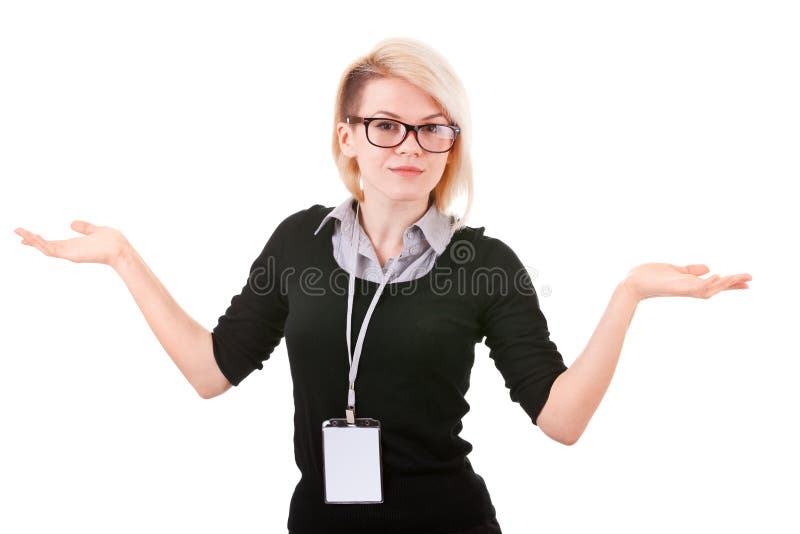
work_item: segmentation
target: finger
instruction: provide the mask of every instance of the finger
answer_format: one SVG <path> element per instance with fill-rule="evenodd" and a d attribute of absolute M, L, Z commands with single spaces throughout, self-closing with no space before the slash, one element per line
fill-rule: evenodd
<path fill-rule="evenodd" d="M 26 232 L 24 241 L 22 242 L 34 247 L 44 254 L 49 256 L 52 255 L 52 247 L 50 243 L 42 238 L 40 235 L 29 232 Z"/>
<path fill-rule="evenodd" d="M 694 275 L 699 276 L 705 274 L 707 274 L 710 270 L 707 265 L 703 264 L 688 264 L 683 268 L 683 272 Z"/>
<path fill-rule="evenodd" d="M 725 290 L 734 289 L 746 289 L 750 287 L 746 284 L 746 279 L 741 275 L 732 275 L 720 278 L 712 283 L 708 289 L 709 293 L 707 298 Z"/>
<path fill-rule="evenodd" d="M 32 246 L 33 244 L 35 234 L 21 227 L 18 228 L 14 231 L 23 238 L 22 244 L 24 244 Z"/>
<path fill-rule="evenodd" d="M 71 228 L 77 232 L 87 235 L 92 233 L 97 229 L 94 225 L 88 222 L 81 220 L 76 220 L 71 223 Z"/>
<path fill-rule="evenodd" d="M 25 241 L 26 235 L 28 231 L 21 227 L 19 227 L 14 229 L 14 233 L 18 235 L 23 238 L 23 243 L 26 244 Z"/>
<path fill-rule="evenodd" d="M 749 274 L 745 274 L 733 275 L 729 278 L 731 279 L 728 286 L 724 289 L 749 289 L 748 281 L 752 280 L 752 278 Z"/>
<path fill-rule="evenodd" d="M 752 279 L 751 275 L 746 274 L 737 274 L 733 275 L 729 275 L 719 279 L 730 284 L 751 281 Z"/>
<path fill-rule="evenodd" d="M 720 289 L 716 289 L 720 278 L 717 274 L 705 279 L 701 278 L 697 278 L 697 286 L 691 291 L 691 295 L 697 297 L 707 299 Z"/>

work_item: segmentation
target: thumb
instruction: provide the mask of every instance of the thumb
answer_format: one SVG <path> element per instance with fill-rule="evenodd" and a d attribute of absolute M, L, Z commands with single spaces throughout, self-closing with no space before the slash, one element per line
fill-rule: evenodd
<path fill-rule="evenodd" d="M 682 272 L 698 276 L 708 273 L 710 270 L 707 265 L 703 264 L 689 264 L 679 270 L 683 271 Z"/>
<path fill-rule="evenodd" d="M 80 220 L 76 220 L 71 223 L 71 228 L 75 231 L 87 235 L 92 233 L 97 229 L 94 225 L 88 222 Z"/>

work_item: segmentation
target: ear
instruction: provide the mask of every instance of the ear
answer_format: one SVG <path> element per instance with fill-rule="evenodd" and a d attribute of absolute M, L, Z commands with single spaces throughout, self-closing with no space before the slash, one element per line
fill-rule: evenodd
<path fill-rule="evenodd" d="M 340 121 L 337 125 L 337 133 L 341 152 L 346 156 L 352 158 L 356 156 L 355 150 L 352 145 L 352 138 L 353 132 L 349 124 Z"/>
<path fill-rule="evenodd" d="M 454 151 L 452 150 L 448 152 L 448 154 L 446 164 L 450 164 L 452 162 L 454 155 Z"/>

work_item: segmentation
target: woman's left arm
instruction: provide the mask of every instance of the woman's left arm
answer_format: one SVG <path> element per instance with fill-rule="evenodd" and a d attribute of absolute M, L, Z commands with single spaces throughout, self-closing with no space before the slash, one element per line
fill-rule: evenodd
<path fill-rule="evenodd" d="M 582 434 L 608 388 L 619 358 L 624 338 L 638 304 L 643 299 L 660 296 L 687 296 L 707 299 L 723 290 L 748 288 L 747 282 L 753 278 L 746 273 L 722 277 L 715 275 L 705 279 L 698 277 L 709 272 L 707 265 L 697 264 L 678 266 L 665 263 L 648 263 L 639 266 L 630 271 L 625 279 L 617 285 L 609 303 L 585 349 L 569 368 L 558 376 L 551 388 L 548 399 L 535 422 L 543 432 L 553 439 L 567 445 L 573 445 Z"/>

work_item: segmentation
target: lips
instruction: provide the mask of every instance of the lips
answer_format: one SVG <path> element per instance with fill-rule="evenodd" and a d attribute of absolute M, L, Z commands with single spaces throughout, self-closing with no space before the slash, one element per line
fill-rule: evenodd
<path fill-rule="evenodd" d="M 403 166 L 399 167 L 391 168 L 391 170 L 396 171 L 404 171 L 423 172 L 421 171 L 423 170 L 413 166 Z"/>
<path fill-rule="evenodd" d="M 405 178 L 411 178 L 419 176 L 423 171 L 417 167 L 409 166 L 402 166 L 389 169 L 395 174 L 401 176 Z"/>

